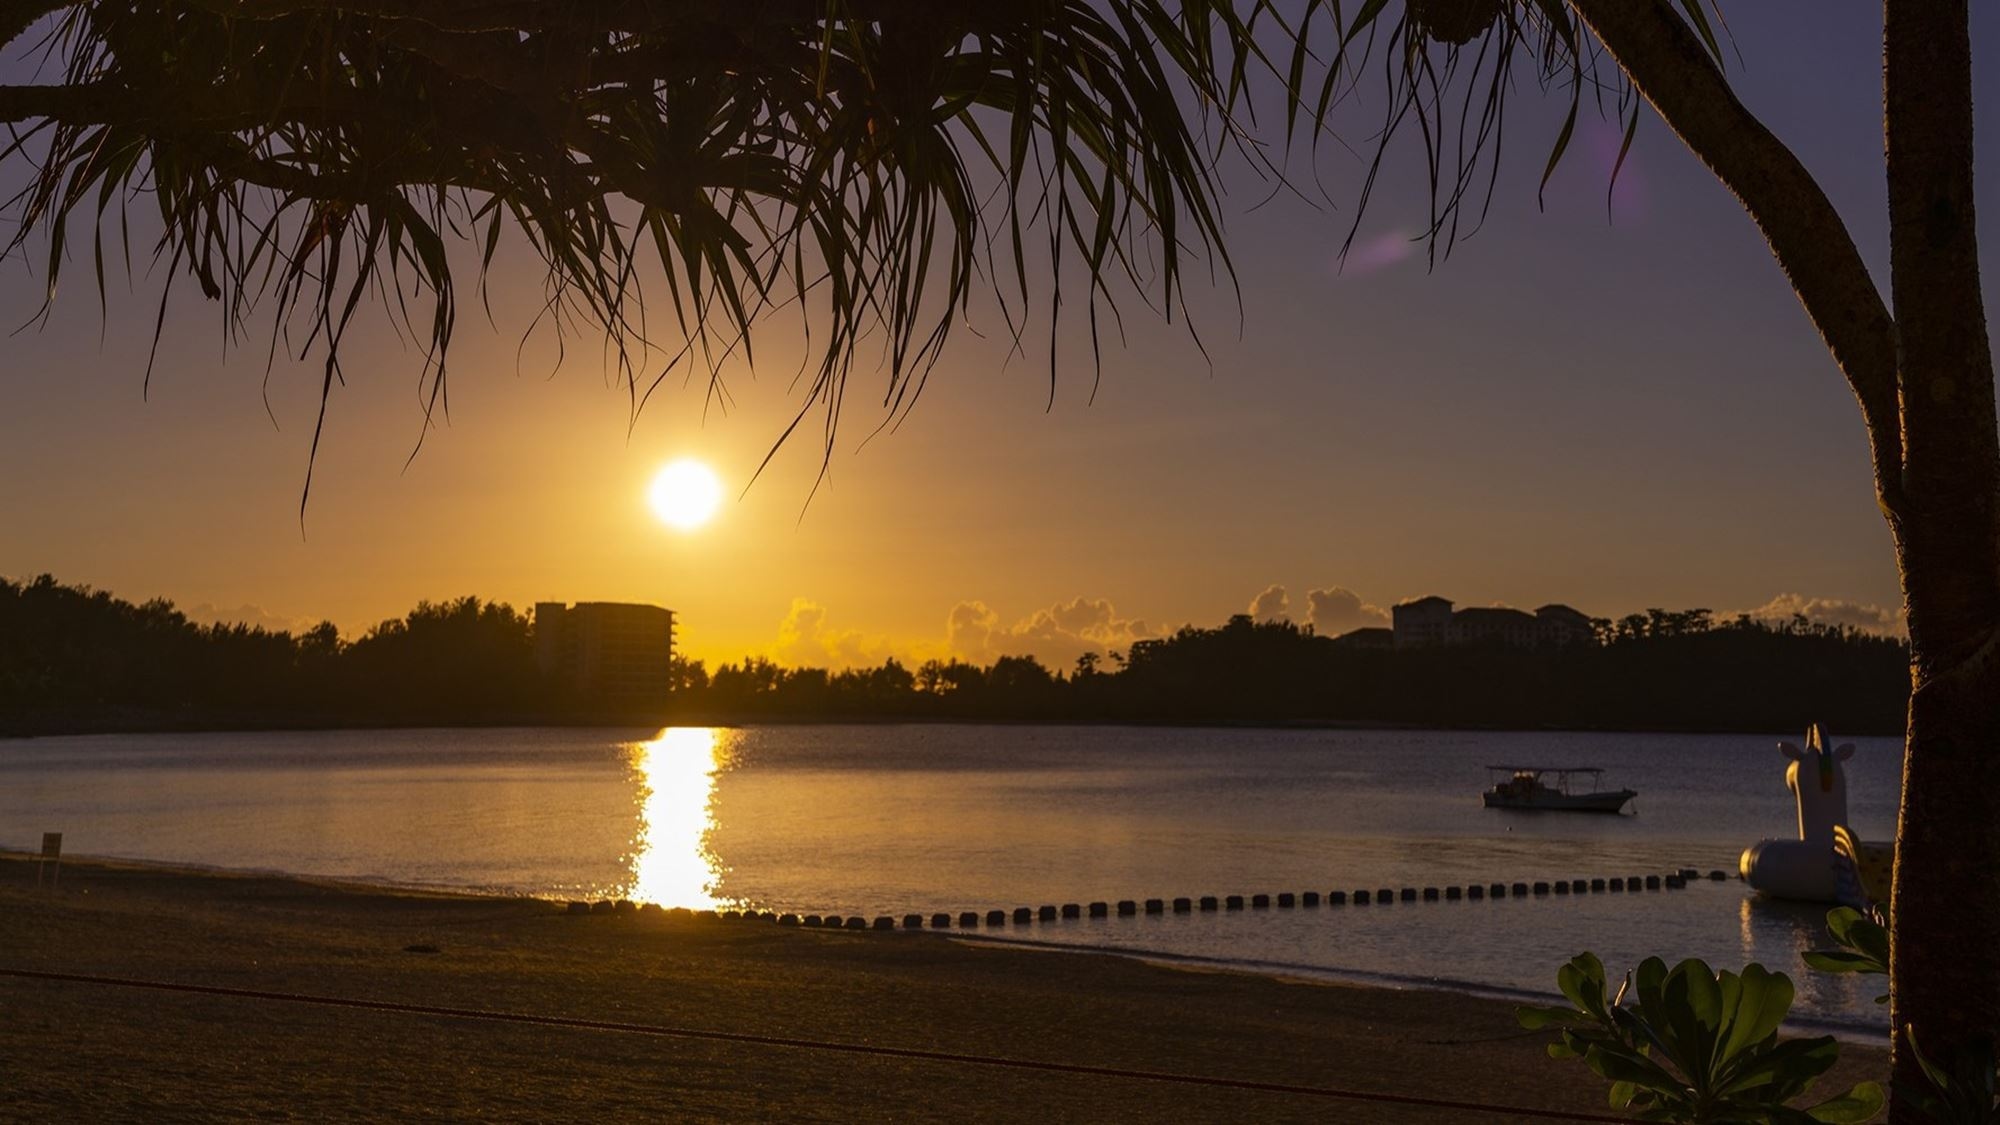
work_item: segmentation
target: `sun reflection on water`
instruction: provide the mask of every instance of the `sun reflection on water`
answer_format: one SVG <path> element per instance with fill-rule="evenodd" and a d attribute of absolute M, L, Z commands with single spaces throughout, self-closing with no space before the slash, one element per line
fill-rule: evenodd
<path fill-rule="evenodd" d="M 717 895 L 725 869 L 708 844 L 715 826 L 714 804 L 717 775 L 734 762 L 733 732 L 715 728 L 665 728 L 653 740 L 629 746 L 630 763 L 639 786 L 640 816 L 629 858 L 631 873 L 627 898 L 669 907 L 714 908 L 726 902 Z"/>

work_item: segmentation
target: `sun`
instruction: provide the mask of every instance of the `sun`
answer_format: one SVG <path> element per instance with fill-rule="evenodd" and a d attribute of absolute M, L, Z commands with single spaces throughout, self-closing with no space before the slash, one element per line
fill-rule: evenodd
<path fill-rule="evenodd" d="M 648 489 L 648 501 L 654 513 L 662 522 L 681 530 L 693 530 L 708 522 L 718 509 L 722 498 L 721 482 L 713 471 L 701 462 L 691 459 L 680 459 L 667 464 L 655 475 Z"/>

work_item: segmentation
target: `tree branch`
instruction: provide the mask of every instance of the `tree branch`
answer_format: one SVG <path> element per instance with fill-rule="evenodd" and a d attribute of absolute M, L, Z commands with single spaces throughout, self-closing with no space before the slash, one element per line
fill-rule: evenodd
<path fill-rule="evenodd" d="M 1891 515 L 1902 506 L 1903 444 L 1899 416 L 1897 327 L 1838 212 L 1795 155 L 1739 101 L 1704 46 L 1668 0 L 1571 0 L 1572 6 L 1667 124 L 1737 197 L 1761 231 L 1858 398 L 1871 440 L 1879 499 Z"/>

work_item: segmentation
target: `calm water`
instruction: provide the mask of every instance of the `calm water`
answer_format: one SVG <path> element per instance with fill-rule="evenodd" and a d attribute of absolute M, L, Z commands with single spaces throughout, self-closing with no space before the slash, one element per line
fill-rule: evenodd
<path fill-rule="evenodd" d="M 30 848 L 44 830 L 64 830 L 66 852 L 564 897 L 617 894 L 670 905 L 748 904 L 782 910 L 896 915 L 1115 899 L 1524 881 L 1665 872 L 1681 866 L 1734 871 L 1739 850 L 1760 837 L 1794 835 L 1796 811 L 1772 737 L 1534 733 L 1265 731 L 1009 726 L 790 726 L 746 729 L 397 731 L 111 736 L 0 742 L 0 847 Z M 1007 932 L 1042 940 L 1172 953 L 1243 964 L 1495 989 L 1546 991 L 1561 960 L 1590 948 L 1617 971 L 1650 954 L 1782 967 L 1798 982 L 1802 1014 L 1852 1025 L 1881 1022 L 1868 982 L 1803 972 L 1796 952 L 1824 941 L 1822 909 L 1761 901 L 1734 880 L 1677 892 L 1075 921 Z M 1486 811 L 1477 804 L 1487 763 L 1521 761 L 1607 766 L 1609 783 L 1638 789 L 1637 815 L 1614 817 Z M 1849 770 L 1853 822 L 1865 839 L 1888 839 L 1894 826 L 1900 741 L 1862 738 Z"/>

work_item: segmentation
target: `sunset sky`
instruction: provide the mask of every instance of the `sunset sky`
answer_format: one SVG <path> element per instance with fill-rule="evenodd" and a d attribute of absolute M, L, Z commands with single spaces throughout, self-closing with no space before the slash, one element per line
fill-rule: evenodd
<path fill-rule="evenodd" d="M 422 599 L 637 600 L 675 608 L 684 649 L 711 662 L 753 652 L 813 664 L 1030 651 L 1059 663 L 1182 623 L 1214 624 L 1282 585 L 1289 617 L 1332 633 L 1375 622 L 1371 608 L 1433 592 L 1470 604 L 1566 602 L 1603 617 L 1660 605 L 1732 612 L 1793 603 L 1845 622 L 1893 629 L 1899 597 L 1888 537 L 1873 501 L 1862 424 L 1844 383 L 1741 209 L 1649 114 L 1606 216 L 1617 125 L 1589 120 L 1538 212 L 1535 186 L 1562 108 L 1522 83 L 1491 219 L 1432 273 L 1408 236 L 1424 219 L 1420 154 L 1404 148 L 1343 271 L 1336 255 L 1351 218 L 1359 161 L 1327 145 L 1316 171 L 1339 208 L 1310 206 L 1235 175 L 1227 218 L 1244 298 L 1197 280 L 1192 295 L 1212 367 L 1183 332 L 1127 301 L 1124 345 L 1110 332 L 1096 392 L 1079 306 L 1065 311 L 1064 360 L 1050 406 L 1044 307 L 1015 359 L 989 306 L 957 335 L 908 423 L 874 438 L 880 381 L 856 389 L 823 487 L 815 435 L 785 447 L 763 479 L 737 497 L 801 400 L 789 387 L 801 344 L 785 322 L 761 339 L 758 371 L 730 368 L 726 410 L 676 371 L 635 421 L 596 349 L 574 340 L 560 367 L 546 334 L 521 342 L 540 281 L 517 251 L 494 280 L 492 325 L 466 285 L 448 419 L 404 468 L 422 427 L 417 354 L 377 319 L 349 339 L 302 528 L 298 510 L 318 394 L 318 363 L 277 363 L 265 389 L 262 339 L 226 354 L 217 312 L 190 289 L 172 302 L 148 399 L 141 388 L 160 274 L 116 279 L 100 316 L 87 246 L 75 252 L 52 318 L 8 338 L 0 368 L 0 576 L 48 573 L 134 598 L 169 597 L 195 617 L 291 626 L 328 618 L 352 635 Z M 1887 275 L 1881 149 L 1879 5 L 1790 1 L 1726 6 L 1743 59 L 1731 67 L 1740 92 L 1825 184 L 1879 277 Z M 680 456 L 713 465 L 727 493 L 718 517 L 694 532 L 664 527 L 647 508 L 648 479 Z M 2000 112 L 2000 11 L 1975 6 L 1976 112 L 1990 139 Z M 33 316 L 44 283 L 38 262 L 0 265 L 0 306 L 10 329 Z M 1984 144 L 1984 244 L 2000 248 L 2000 145 Z"/>

